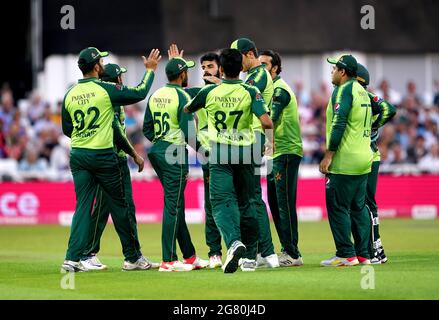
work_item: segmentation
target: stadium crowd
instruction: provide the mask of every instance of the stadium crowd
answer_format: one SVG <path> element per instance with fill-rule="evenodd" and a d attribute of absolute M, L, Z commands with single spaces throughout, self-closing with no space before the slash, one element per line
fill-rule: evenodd
<path fill-rule="evenodd" d="M 61 133 L 61 100 L 55 105 L 50 105 L 36 92 L 31 93 L 29 97 L 17 104 L 10 88 L 5 84 L 1 89 L 0 112 L 0 159 L 12 159 L 16 161 L 18 172 L 68 171 L 69 167 L 69 139 Z M 415 164 L 421 172 L 439 172 L 439 80 L 435 82 L 435 90 L 432 101 L 428 101 L 417 91 L 416 84 L 410 80 L 407 84 L 405 92 L 398 92 L 392 88 L 387 80 L 382 80 L 377 88 L 368 88 L 397 107 L 397 114 L 392 121 L 381 130 L 378 144 L 382 155 L 381 160 L 382 164 Z M 331 89 L 323 82 L 318 90 L 310 92 L 304 90 L 302 82 L 297 82 L 292 85 L 298 101 L 304 152 L 302 164 L 318 164 L 322 158 L 325 150 L 325 112 Z M 150 144 L 143 136 L 142 131 L 144 105 L 135 104 L 126 106 L 126 122 L 127 134 L 136 151 L 145 158 Z M 135 169 L 136 165 L 130 160 L 130 168 Z"/>

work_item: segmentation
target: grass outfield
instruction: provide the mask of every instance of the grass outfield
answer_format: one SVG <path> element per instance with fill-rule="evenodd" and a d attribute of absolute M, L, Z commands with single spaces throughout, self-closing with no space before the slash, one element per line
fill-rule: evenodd
<path fill-rule="evenodd" d="M 382 220 L 382 237 L 389 259 L 387 264 L 374 266 L 375 278 L 375 290 L 363 290 L 360 285 L 362 278 L 361 267 L 337 268 L 324 268 L 319 266 L 320 260 L 328 258 L 334 253 L 334 246 L 327 221 L 319 222 L 300 223 L 300 248 L 306 264 L 300 268 L 260 269 L 252 273 L 244 273 L 239 270 L 235 273 L 225 275 L 219 270 L 201 270 L 183 273 L 163 273 L 155 271 L 131 272 L 121 272 L 122 258 L 120 245 L 113 226 L 109 226 L 104 234 L 100 256 L 101 260 L 109 266 L 110 270 L 75 274 L 75 290 L 63 290 L 60 286 L 61 279 L 60 266 L 63 260 L 70 228 L 57 226 L 0 226 L 0 299 L 185 299 L 272 299 L 276 300 L 285 299 L 439 299 L 439 220 L 429 221 L 404 220 Z M 161 254 L 160 243 L 161 225 L 140 225 L 139 230 L 144 254 L 159 262 Z M 203 258 L 207 257 L 202 225 L 189 225 L 198 252 Z M 279 251 L 278 239 L 275 235 L 275 247 Z"/>

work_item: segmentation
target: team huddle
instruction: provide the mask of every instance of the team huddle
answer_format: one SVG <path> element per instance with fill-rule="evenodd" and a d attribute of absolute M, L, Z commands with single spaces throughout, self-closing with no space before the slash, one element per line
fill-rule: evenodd
<path fill-rule="evenodd" d="M 143 170 L 144 160 L 135 150 L 126 136 L 124 106 L 144 100 L 150 91 L 161 55 L 158 48 L 142 59 L 146 70 L 140 84 L 135 87 L 124 86 L 122 76 L 127 70 L 115 64 L 102 64 L 108 54 L 90 46 L 79 53 L 78 65 L 84 77 L 67 90 L 62 107 L 62 132 L 71 139 L 70 165 L 75 187 L 76 203 L 66 257 L 61 269 L 71 272 L 106 269 L 97 256 L 100 249 L 100 240 L 110 214 L 121 242 L 124 259 L 122 270 L 188 271 L 205 268 L 221 268 L 226 274 L 238 270 L 251 271 L 264 267 L 271 268 L 301 266 L 304 262 L 298 244 L 299 240 L 296 204 L 298 172 L 303 154 L 298 107 L 293 91 L 281 77 L 282 67 L 280 55 L 272 50 L 258 52 L 255 42 L 242 37 L 218 53 L 208 52 L 200 58 L 205 86 L 188 88 L 188 69 L 195 66 L 195 62 L 183 59 L 183 52 L 174 44 L 170 46 L 165 71 L 169 83 L 149 95 L 144 117 L 143 134 L 152 144 L 148 158 L 162 185 L 164 192 L 162 231 L 162 261 L 158 263 L 151 261 L 141 252 L 127 154 Z M 321 262 L 322 266 L 332 267 L 388 262 L 379 235 L 379 223 L 375 198 L 380 156 L 377 146 L 378 130 L 396 114 L 395 107 L 367 91 L 369 72 L 351 55 L 344 55 L 337 59 L 327 59 L 334 66 L 332 72 L 333 93 L 328 103 L 326 118 L 326 152 L 320 164 L 320 172 L 326 175 L 326 203 L 329 222 L 336 248 L 336 256 Z M 189 171 L 187 147 L 194 148 L 202 165 L 204 184 L 205 238 L 209 250 L 207 261 L 197 255 L 185 218 L 184 192 Z M 261 168 L 266 157 L 268 203 L 281 247 L 280 254 L 275 253 L 266 204 L 261 197 Z M 228 250 L 223 260 L 222 240 Z M 177 257 L 177 242 L 183 259 Z M 241 71 L 247 74 L 245 80 L 240 80 Z"/>

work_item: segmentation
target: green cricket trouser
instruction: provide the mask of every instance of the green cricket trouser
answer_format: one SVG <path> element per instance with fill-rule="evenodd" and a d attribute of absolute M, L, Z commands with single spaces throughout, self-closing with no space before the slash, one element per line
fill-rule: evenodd
<path fill-rule="evenodd" d="M 257 213 L 259 232 L 257 251 L 263 257 L 270 256 L 268 255 L 274 254 L 274 247 L 273 245 L 269 219 L 266 205 L 262 198 L 261 179 L 260 170 L 264 151 L 265 147 L 265 135 L 261 131 L 257 130 L 255 132 L 256 142 L 253 146 L 258 149 L 253 151 L 255 172 L 254 176 L 255 192 L 255 209 Z"/>
<path fill-rule="evenodd" d="M 256 254 L 258 235 L 258 222 L 254 205 L 254 185 L 254 167 L 251 160 L 251 147 L 229 147 L 239 149 L 237 150 L 229 151 L 229 157 L 233 156 L 239 153 L 240 161 L 236 164 L 214 161 L 209 161 L 210 181 L 210 197 L 214 219 L 219 229 L 227 247 L 230 248 L 234 241 L 238 240 L 243 242 L 247 249 L 244 257 L 250 259 L 256 259 Z M 213 145 L 211 152 L 211 158 L 219 154 L 217 147 L 222 145 Z M 241 154 L 247 154 L 250 158 L 249 164 L 242 160 Z"/>
<path fill-rule="evenodd" d="M 328 218 L 336 248 L 336 256 L 346 258 L 358 255 L 369 259 L 370 230 L 371 224 L 369 214 L 365 204 L 367 180 L 368 174 L 358 175 L 328 174 L 326 184 L 326 205 L 328 213 Z M 351 233 L 353 235 L 355 246 L 351 242 Z"/>
<path fill-rule="evenodd" d="M 100 241 L 111 211 L 110 210 L 109 202 L 111 198 L 102 188 L 98 186 L 96 196 L 96 200 L 91 218 L 91 224 L 89 242 L 87 246 L 87 249 L 83 256 L 87 257 L 96 254 L 100 251 Z M 131 179 L 130 172 L 127 161 L 127 158 L 118 156 L 119 167 L 122 173 L 122 181 L 126 200 L 130 210 L 130 214 L 129 219 L 132 232 L 136 240 L 135 243 L 137 249 L 140 253 L 140 245 L 138 240 L 137 223 L 135 213 L 135 206 L 133 198 Z"/>
<path fill-rule="evenodd" d="M 212 207 L 210 199 L 209 186 L 210 175 L 209 172 L 209 164 L 205 164 L 201 166 L 203 171 L 204 193 L 204 198 L 205 220 L 205 237 L 206 243 L 209 248 L 208 256 L 210 257 L 216 255 L 222 256 L 221 235 L 217 226 L 214 219 L 212 212 Z"/>
<path fill-rule="evenodd" d="M 188 171 L 187 151 L 184 145 L 180 146 L 159 140 L 152 147 L 148 155 L 151 164 L 159 178 L 164 190 L 164 205 L 162 225 L 162 257 L 164 262 L 169 262 L 178 260 L 176 249 L 176 244 L 177 240 L 185 260 L 195 255 L 195 251 L 185 219 L 185 210 L 184 191 L 186 186 Z"/>
<path fill-rule="evenodd" d="M 372 225 L 371 230 L 371 236 L 370 253 L 373 254 L 373 252 L 381 246 L 380 240 L 379 227 L 378 209 L 377 204 L 375 199 L 377 184 L 380 162 L 381 161 L 374 161 L 372 164 L 371 171 L 368 175 L 367 183 L 366 202 L 366 206 L 368 209 Z"/>
<path fill-rule="evenodd" d="M 79 261 L 83 256 L 89 242 L 91 217 L 93 207 L 93 203 L 98 187 L 102 188 L 109 196 L 109 209 L 112 214 L 114 224 L 120 239 L 125 260 L 135 262 L 141 255 L 136 244 L 137 238 L 133 230 L 129 217 L 133 215 L 129 206 L 126 200 L 122 180 L 122 172 L 119 163 L 117 154 L 111 149 L 97 150 L 73 148 L 70 154 L 70 165 L 74 181 L 76 197 L 76 204 L 75 213 L 73 217 L 69 242 L 66 256 L 66 260 Z"/>
<path fill-rule="evenodd" d="M 302 158 L 294 154 L 283 154 L 269 161 L 268 167 L 272 166 L 272 170 L 267 178 L 268 198 L 270 209 L 283 251 L 295 259 L 301 256 L 298 246 L 298 223 L 296 207 L 297 184 L 298 178 L 298 170 Z"/>

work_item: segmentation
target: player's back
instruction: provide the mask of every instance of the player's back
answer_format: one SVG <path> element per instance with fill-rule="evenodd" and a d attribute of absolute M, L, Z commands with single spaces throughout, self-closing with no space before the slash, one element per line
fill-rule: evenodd
<path fill-rule="evenodd" d="M 106 90 L 99 85 L 100 81 L 94 78 L 82 79 L 75 85 L 69 89 L 64 98 L 65 109 L 69 113 L 73 123 L 73 131 L 71 135 L 72 140 L 71 145 L 74 148 L 99 149 L 104 149 L 113 147 L 113 133 L 112 124 L 114 113 L 110 98 Z"/>
<path fill-rule="evenodd" d="M 148 103 L 148 107 L 151 113 L 154 125 L 154 143 L 160 140 L 169 142 L 175 144 L 181 145 L 185 144 L 184 136 L 179 123 L 184 105 L 190 100 L 190 96 L 180 87 L 176 85 L 169 84 L 159 89 L 150 96 Z"/>
<path fill-rule="evenodd" d="M 239 80 L 224 80 L 221 84 L 212 88 L 207 95 L 206 100 L 206 108 L 208 115 L 208 128 L 210 140 L 219 143 L 232 145 L 245 146 L 254 143 L 254 135 L 252 127 L 253 119 L 253 115 L 251 107 L 253 100 L 252 96 L 257 89 L 243 83 Z"/>

